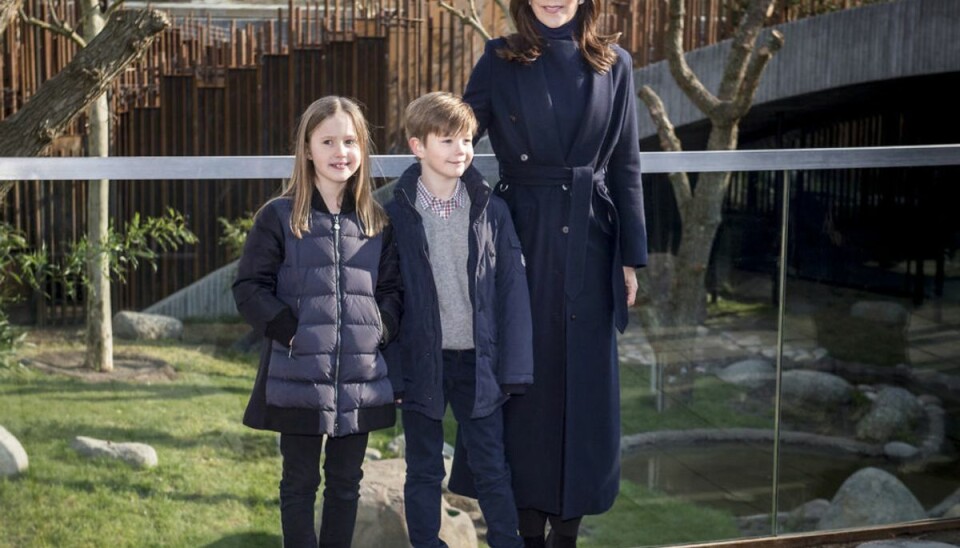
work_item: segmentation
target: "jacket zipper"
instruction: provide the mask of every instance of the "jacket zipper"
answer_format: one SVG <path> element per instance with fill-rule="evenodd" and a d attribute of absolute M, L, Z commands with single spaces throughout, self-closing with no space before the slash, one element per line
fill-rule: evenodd
<path fill-rule="evenodd" d="M 340 268 L 340 217 L 338 213 L 333 215 L 334 222 L 333 226 L 334 234 L 334 253 L 336 304 L 336 350 L 334 368 L 334 437 L 338 434 L 339 419 L 339 371 L 340 363 L 342 298 L 341 293 Z"/>
<path fill-rule="evenodd" d="M 302 272 L 301 275 L 301 280 L 299 284 L 299 293 L 296 300 L 296 314 L 298 321 L 301 316 L 301 301 L 304 285 Z M 294 359 L 294 342 L 295 336 L 289 341 L 288 358 L 290 359 Z M 299 265 L 299 255 L 300 239 L 296 239 L 295 246 L 295 253 L 296 257 L 295 264 Z"/>

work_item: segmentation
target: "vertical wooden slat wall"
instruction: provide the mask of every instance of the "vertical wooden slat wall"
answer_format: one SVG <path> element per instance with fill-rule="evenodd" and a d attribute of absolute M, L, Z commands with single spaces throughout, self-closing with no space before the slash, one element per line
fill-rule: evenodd
<path fill-rule="evenodd" d="M 290 154 L 290 139 L 299 113 L 313 99 L 333 93 L 356 97 L 364 106 L 379 153 L 403 152 L 405 145 L 400 124 L 404 105 L 422 93 L 442 89 L 460 93 L 484 44 L 481 36 L 428 0 L 369 0 L 361 6 L 352 0 L 289 0 L 288 8 L 257 24 L 215 20 L 208 14 L 174 18 L 174 26 L 158 38 L 141 60 L 118 77 L 109 98 L 114 112 L 113 154 L 135 156 L 221 154 L 226 155 Z M 279 188 L 280 181 L 116 181 L 111 190 L 111 216 L 120 229 L 135 215 L 161 215 L 169 206 L 185 214 L 201 243 L 163 255 L 156 274 L 145 269 L 114 289 L 114 307 L 141 309 L 224 264 L 229 259 L 218 242 L 220 232 L 217 217 L 236 218 L 255 210 Z M 42 83 L 60 71 L 76 53 L 78 45 L 66 38 L 18 20 L 0 38 L 0 121 L 18 111 Z M 3 206 L 3 220 L 24 231 L 34 245 L 44 244 L 57 255 L 84 231 L 86 182 L 41 182 L 18 183 Z M 599 0 L 606 32 L 623 32 L 621 40 L 640 66 L 663 58 L 662 38 L 668 16 L 663 0 Z M 734 29 L 736 0 L 688 0 L 685 46 L 690 49 L 728 38 Z M 80 303 L 64 299 L 62 288 L 48 288 L 53 298 L 34 307 L 35 318 L 47 322 L 82 322 Z M 59 18 L 75 25 L 80 7 L 74 0 L 26 0 L 26 14 L 43 19 L 52 5 Z M 775 14 L 775 21 L 791 20 L 837 8 L 836 0 L 797 0 Z M 49 155 L 82 155 L 85 122 L 82 116 L 64 136 L 54 142 Z M 483 5 L 483 19 L 494 36 L 505 32 L 505 20 L 491 1 Z M 873 0 L 845 0 L 841 8 L 865 4 Z"/>

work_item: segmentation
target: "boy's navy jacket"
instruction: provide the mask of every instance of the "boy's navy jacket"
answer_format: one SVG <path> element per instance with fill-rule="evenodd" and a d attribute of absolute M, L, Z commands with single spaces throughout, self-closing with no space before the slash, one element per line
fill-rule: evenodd
<path fill-rule="evenodd" d="M 477 170 L 471 168 L 461 177 L 470 198 L 468 257 L 469 290 L 473 308 L 474 337 L 476 357 L 476 397 L 471 417 L 487 416 L 505 402 L 509 393 L 522 393 L 533 380 L 532 329 L 528 287 L 521 248 L 506 204 L 492 193 Z M 416 208 L 417 186 L 422 167 L 417 163 L 406 170 L 395 186 L 393 199 L 385 206 L 392 223 L 398 248 L 403 285 L 404 313 L 397 338 L 385 351 L 393 389 L 403 397 L 403 408 L 420 412 L 436 420 L 442 419 L 445 410 L 442 377 L 442 337 L 438 299 L 423 222 Z"/>
<path fill-rule="evenodd" d="M 318 191 L 314 190 L 311 203 L 310 230 L 297 239 L 289 227 L 292 199 L 285 196 L 271 201 L 259 212 L 245 244 L 233 290 L 240 314 L 260 333 L 265 336 L 258 375 L 243 420 L 247 426 L 290 434 L 343 436 L 388 427 L 395 422 L 396 412 L 386 366 L 378 346 L 397 331 L 402 292 L 391 226 L 371 238 L 363 234 L 357 218 L 352 192 L 346 192 L 340 214 L 330 214 Z"/>

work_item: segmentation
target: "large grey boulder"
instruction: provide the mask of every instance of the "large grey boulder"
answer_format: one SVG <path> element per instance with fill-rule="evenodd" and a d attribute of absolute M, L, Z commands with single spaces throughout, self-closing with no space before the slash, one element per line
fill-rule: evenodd
<path fill-rule="evenodd" d="M 28 457 L 26 452 L 16 437 L 2 426 L 0 426 L 0 477 L 11 477 L 16 476 L 26 471 L 28 467 Z"/>
<path fill-rule="evenodd" d="M 883 442 L 892 440 L 912 432 L 915 426 L 925 413 L 920 401 L 908 391 L 899 387 L 884 387 L 878 393 L 872 404 L 871 409 L 858 423 L 856 427 L 856 434 L 859 439 L 870 441 Z"/>
<path fill-rule="evenodd" d="M 817 525 L 818 530 L 836 529 L 895 523 L 922 519 L 926 517 L 924 509 L 916 498 L 899 479 L 889 473 L 877 468 L 867 467 L 856 472 L 844 481 L 832 500 L 829 509 Z"/>
<path fill-rule="evenodd" d="M 737 362 L 730 365 L 719 371 L 716 375 L 724 382 L 749 389 L 754 389 L 762 387 L 766 384 L 774 382 L 776 378 L 776 372 L 775 368 L 769 361 L 761 359 L 749 359 Z"/>
<path fill-rule="evenodd" d="M 166 316 L 128 311 L 122 311 L 113 316 L 113 331 L 115 336 L 123 339 L 138 340 L 181 339 L 183 332 L 183 323 L 178 319 Z"/>
<path fill-rule="evenodd" d="M 829 413 L 832 409 L 849 403 L 852 399 L 855 389 L 851 384 L 839 376 L 824 372 L 807 370 L 792 370 L 783 372 L 781 382 L 781 397 L 784 406 L 817 409 Z"/>
<path fill-rule="evenodd" d="M 119 443 L 82 436 L 77 436 L 71 443 L 71 447 L 83 456 L 94 458 L 105 458 L 119 460 L 139 468 L 152 468 L 158 465 L 158 457 L 154 448 L 146 444 L 134 442 L 127 442 Z"/>
<path fill-rule="evenodd" d="M 386 459 L 375 461 L 366 461 L 363 465 L 364 476 L 361 482 L 359 506 L 352 546 L 367 546 L 379 548 L 409 548 L 409 543 L 405 520 L 405 504 L 403 494 L 403 486 L 405 478 L 405 464 L 403 459 Z M 450 547 L 477 548 L 478 542 L 474 525 L 468 513 L 453 507 L 443 498 L 441 505 L 441 525 L 440 536 Z M 318 531 L 322 520 L 322 499 L 318 505 L 317 522 Z"/>

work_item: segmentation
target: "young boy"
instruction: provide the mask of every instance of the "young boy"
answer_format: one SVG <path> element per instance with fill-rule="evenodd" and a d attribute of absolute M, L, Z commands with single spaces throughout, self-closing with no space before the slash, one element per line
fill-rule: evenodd
<path fill-rule="evenodd" d="M 510 473 L 504 454 L 501 406 L 511 394 L 522 394 L 532 381 L 532 328 L 525 268 L 519 242 L 506 203 L 494 195 L 475 169 L 468 169 L 473 157 L 472 140 L 478 124 L 471 109 L 458 96 L 436 91 L 413 101 L 406 110 L 405 127 L 410 147 L 420 162 L 408 168 L 397 183 L 392 202 L 386 205 L 398 246 L 404 290 L 404 312 L 396 341 L 385 351 L 396 400 L 401 404 L 406 443 L 405 511 L 410 540 L 415 548 L 447 547 L 439 537 L 441 518 L 441 482 L 444 477 L 442 420 L 448 402 L 458 423 L 459 442 L 466 448 L 480 506 L 488 526 L 487 542 L 492 548 L 521 547 Z"/>

